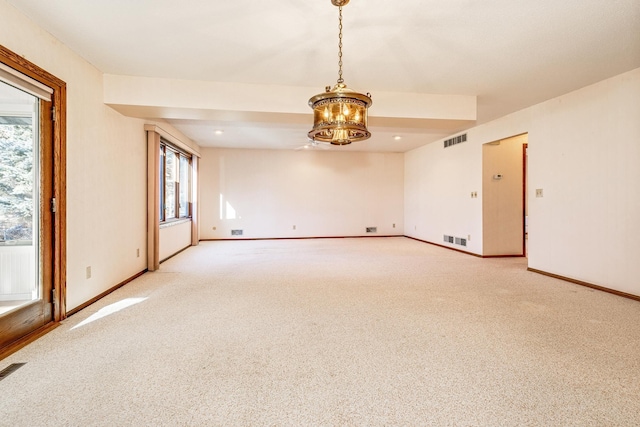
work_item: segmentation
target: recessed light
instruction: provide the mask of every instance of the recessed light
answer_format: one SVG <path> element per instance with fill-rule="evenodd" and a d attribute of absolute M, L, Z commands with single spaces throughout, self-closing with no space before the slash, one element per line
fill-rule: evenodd
<path fill-rule="evenodd" d="M 222 130 L 215 130 L 214 134 L 215 133 L 217 135 L 221 135 L 225 132 Z"/>
<path fill-rule="evenodd" d="M 402 139 L 402 136 L 398 135 L 396 135 L 395 137 L 394 135 L 394 140 L 395 140 L 397 141 Z"/>

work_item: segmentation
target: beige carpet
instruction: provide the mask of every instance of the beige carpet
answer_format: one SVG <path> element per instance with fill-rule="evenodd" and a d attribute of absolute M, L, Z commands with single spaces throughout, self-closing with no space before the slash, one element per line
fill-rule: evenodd
<path fill-rule="evenodd" d="M 640 303 L 525 271 L 526 259 L 481 259 L 403 238 L 280 241 L 205 242 L 163 263 L 159 272 L 149 273 L 72 317 L 54 331 L 0 363 L 0 370 L 12 363 L 27 363 L 0 382 L 0 425 L 7 426 L 439 426 L 640 426 Z"/>

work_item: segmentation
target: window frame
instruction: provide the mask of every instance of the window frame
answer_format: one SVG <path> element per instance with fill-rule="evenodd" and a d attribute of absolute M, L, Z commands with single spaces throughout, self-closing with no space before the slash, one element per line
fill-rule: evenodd
<path fill-rule="evenodd" d="M 158 190 L 159 202 L 158 208 L 159 212 L 159 224 L 165 224 L 192 219 L 192 179 L 193 173 L 192 154 L 189 153 L 179 148 L 162 138 L 160 138 L 160 149 L 158 154 L 159 166 L 159 186 Z M 173 200 L 174 204 L 173 209 L 174 215 L 167 218 L 167 208 L 166 204 L 169 199 L 167 192 L 167 162 L 168 156 L 174 156 L 175 163 L 173 181 Z M 183 175 L 181 168 L 185 163 L 181 162 L 181 159 L 187 159 L 186 163 L 188 167 L 188 172 Z M 181 183 L 181 179 L 186 176 L 188 180 L 186 184 L 187 188 L 186 192 L 182 193 L 181 188 L 186 183 Z M 186 215 L 181 215 L 181 203 L 186 203 Z M 186 200 L 181 200 L 181 193 L 186 196 Z"/>

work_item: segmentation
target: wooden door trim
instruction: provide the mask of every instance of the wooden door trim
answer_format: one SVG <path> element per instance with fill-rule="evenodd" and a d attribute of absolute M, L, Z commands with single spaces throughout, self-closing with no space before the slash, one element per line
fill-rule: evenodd
<path fill-rule="evenodd" d="M 54 290 L 53 321 L 58 322 L 66 317 L 66 108 L 67 98 L 65 82 L 19 55 L 0 45 L 0 62 L 28 76 L 53 89 L 52 104 L 55 116 L 53 123 L 53 171 L 42 171 L 52 175 L 52 194 L 56 201 L 56 212 L 53 216 L 54 225 L 53 244 L 53 286 Z"/>
<path fill-rule="evenodd" d="M 58 327 L 62 323 L 58 322 L 51 322 L 12 343 L 10 346 L 0 349 L 0 361 L 5 358 L 16 352 L 27 345 L 36 340 L 50 331 Z"/>
<path fill-rule="evenodd" d="M 527 214 L 527 153 L 528 143 L 523 143 L 523 186 L 522 195 L 523 201 L 522 205 L 523 213 L 523 251 L 522 256 L 527 256 L 527 226 L 526 222 Z"/>

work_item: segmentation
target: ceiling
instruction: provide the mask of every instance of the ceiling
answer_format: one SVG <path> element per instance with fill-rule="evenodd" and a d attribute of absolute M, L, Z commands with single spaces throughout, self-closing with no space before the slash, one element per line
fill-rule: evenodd
<path fill-rule="evenodd" d="M 372 93 L 374 104 L 370 110 L 372 139 L 332 150 L 402 152 L 632 69 L 640 67 L 640 0 L 482 0 L 352 0 L 344 9 L 344 79 L 351 89 Z M 183 3 L 172 0 L 53 0 L 9 0 L 15 7 L 106 74 L 280 87 L 317 88 L 298 101 L 306 108 L 306 100 L 337 80 L 337 38 L 338 11 L 329 0 L 191 0 Z M 166 108 L 120 109 L 127 115 L 166 120 L 201 146 L 285 149 L 303 146 L 312 124 L 311 108 L 304 114 L 253 114 L 249 105 L 242 114 L 204 114 L 196 105 L 177 114 Z M 401 102 L 402 94 L 474 95 L 477 100 L 477 116 L 472 120 L 447 119 L 434 120 L 405 113 L 393 115 L 394 121 L 375 112 L 386 107 L 376 93 L 396 93 L 395 102 Z"/>

